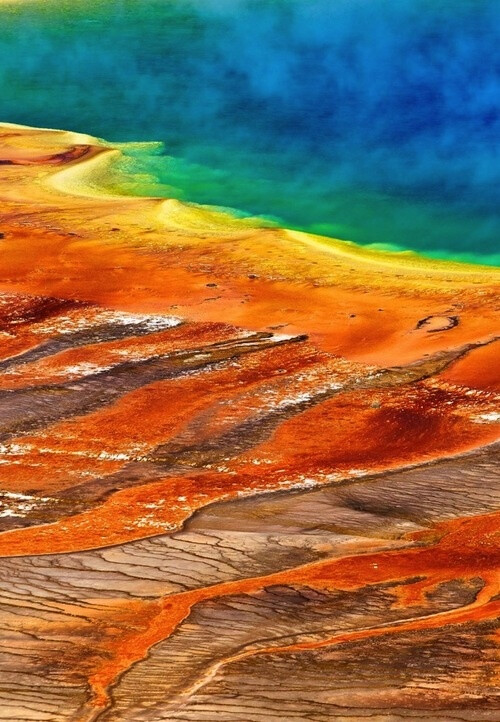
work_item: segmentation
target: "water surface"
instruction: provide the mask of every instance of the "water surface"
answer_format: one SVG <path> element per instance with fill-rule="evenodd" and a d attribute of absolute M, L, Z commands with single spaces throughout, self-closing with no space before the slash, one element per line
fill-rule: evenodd
<path fill-rule="evenodd" d="M 242 214 L 259 215 L 285 225 L 360 243 L 417 250 L 426 255 L 488 263 L 500 263 L 500 107 L 500 4 L 493 0 L 233 0 L 36 0 L 0 7 L 0 118 L 5 121 L 83 131 L 113 141 L 163 141 L 165 147 L 131 149 L 109 184 L 125 193 L 159 195 L 232 208 Z"/>

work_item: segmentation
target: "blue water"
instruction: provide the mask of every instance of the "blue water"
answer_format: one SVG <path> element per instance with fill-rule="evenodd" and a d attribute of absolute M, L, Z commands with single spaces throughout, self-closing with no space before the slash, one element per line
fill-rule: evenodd
<path fill-rule="evenodd" d="M 166 150 L 130 153 L 111 182 L 123 192 L 173 196 L 200 203 L 231 207 L 250 215 L 261 215 L 286 225 L 367 244 L 410 248 L 429 255 L 491 263 L 500 261 L 500 1 L 496 0 L 143 0 L 36 0 L 0 8 L 0 119 L 24 124 L 80 130 L 113 141 L 162 140 Z"/>

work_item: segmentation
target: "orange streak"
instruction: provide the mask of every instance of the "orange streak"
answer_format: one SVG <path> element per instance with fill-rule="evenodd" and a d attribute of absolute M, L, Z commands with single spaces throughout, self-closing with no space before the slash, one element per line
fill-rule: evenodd
<path fill-rule="evenodd" d="M 432 629 L 445 624 L 458 624 L 490 618 L 498 612 L 500 601 L 491 601 L 500 591 L 500 513 L 439 523 L 432 531 L 432 535 L 442 535 L 434 545 L 396 551 L 378 552 L 313 563 L 295 569 L 282 571 L 265 576 L 224 583 L 169 596 L 155 602 L 143 602 L 141 616 L 144 627 L 141 631 L 129 633 L 114 641 L 106 649 L 110 657 L 104 659 L 88 678 L 93 692 L 95 706 L 102 707 L 109 703 L 109 689 L 126 669 L 143 658 L 151 647 L 171 635 L 188 615 L 194 605 L 207 600 L 229 595 L 250 594 L 275 584 L 304 585 L 319 589 L 356 590 L 363 586 L 404 580 L 418 576 L 425 576 L 434 585 L 453 579 L 470 579 L 481 576 L 485 584 L 473 603 L 462 608 L 375 628 L 343 633 L 324 640 L 294 644 L 243 653 L 242 657 L 257 653 L 277 653 L 306 650 L 401 631 Z M 120 616 L 128 608 L 134 619 L 141 608 L 140 602 L 126 602 L 119 605 Z M 421 532 L 408 536 L 417 542 L 427 534 Z M 228 661 L 240 659 L 239 655 Z"/>
<path fill-rule="evenodd" d="M 18 165 L 22 166 L 41 165 L 62 165 L 79 159 L 93 152 L 94 156 L 97 150 L 88 145 L 76 145 L 62 152 L 49 155 L 40 156 L 28 155 L 21 153 L 14 153 L 10 150 L 8 158 L 0 158 L 0 165 Z"/>
<path fill-rule="evenodd" d="M 336 472 L 339 478 L 348 478 L 353 467 L 372 472 L 394 468 L 463 451 L 495 440 L 497 436 L 496 424 L 471 423 L 467 416 L 448 414 L 429 414 L 425 411 L 426 391 L 420 397 L 412 386 L 414 409 L 392 391 L 343 394 L 283 422 L 271 437 L 233 459 L 223 462 L 223 470 L 198 471 L 182 476 L 165 476 L 162 480 L 118 491 L 94 509 L 49 524 L 3 532 L 0 536 L 0 556 L 61 553 L 84 550 L 122 543 L 175 530 L 198 509 L 210 502 L 234 498 L 241 491 L 258 493 L 285 489 L 312 477 L 319 483 L 330 483 L 329 473 Z M 89 416 L 56 425 L 38 437 L 26 437 L 22 439 L 47 446 L 50 438 L 54 449 L 74 448 L 76 438 L 85 438 L 85 449 L 118 451 L 130 445 L 130 419 L 148 418 L 148 427 L 139 429 L 137 438 L 149 444 L 170 438 L 195 414 L 220 398 L 227 398 L 227 387 L 235 378 L 230 370 L 164 384 L 157 384 L 129 395 L 110 408 Z M 60 454 L 62 468 L 53 463 L 35 473 L 49 483 L 62 485 L 78 468 L 89 469 L 89 458 Z M 33 485 L 33 472 L 27 466 L 24 479 L 14 464 L 5 471 L 5 485 L 11 477 L 10 487 L 17 481 Z M 258 381 L 263 369 L 250 365 L 247 376 L 242 368 L 236 378 L 250 385 Z M 97 459 L 94 469 L 110 473 L 124 463 Z M 430 405 L 455 397 L 431 393 L 426 402 Z M 371 408 L 371 397 L 384 400 L 381 408 Z M 331 419 L 335 419 L 336 435 L 331 434 Z M 177 409 L 175 414 L 165 416 L 166 408 Z M 277 350 L 265 357 L 269 363 Z M 30 455 L 36 461 L 36 448 Z M 279 362 L 279 353 L 272 363 Z"/>

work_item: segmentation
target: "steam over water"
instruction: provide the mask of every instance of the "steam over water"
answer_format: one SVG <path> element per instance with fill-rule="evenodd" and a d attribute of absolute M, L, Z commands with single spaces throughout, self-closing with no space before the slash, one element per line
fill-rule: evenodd
<path fill-rule="evenodd" d="M 436 256 L 491 263 L 500 262 L 500 3 L 495 0 L 229 0 L 38 0 L 0 8 L 0 120 L 32 125 L 80 130 L 114 141 L 164 141 L 163 152 L 155 146 L 132 148 L 110 182 L 123 192 L 172 196 L 199 203 L 230 207 L 244 214 L 261 215 L 286 225 L 361 243 L 408 248 Z"/>

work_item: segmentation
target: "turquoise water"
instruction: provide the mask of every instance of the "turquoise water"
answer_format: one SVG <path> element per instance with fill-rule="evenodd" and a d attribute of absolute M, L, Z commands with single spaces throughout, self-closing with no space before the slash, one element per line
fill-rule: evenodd
<path fill-rule="evenodd" d="M 110 182 L 122 192 L 170 197 L 236 209 L 238 213 L 261 217 L 287 226 L 381 247 L 409 248 L 431 256 L 500 264 L 500 3 L 495 0 L 177 0 L 36 0 L 0 8 L 0 119 L 23 124 L 79 130 L 113 141 L 162 141 L 164 150 L 130 150 Z"/>

